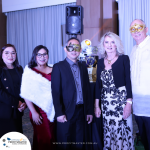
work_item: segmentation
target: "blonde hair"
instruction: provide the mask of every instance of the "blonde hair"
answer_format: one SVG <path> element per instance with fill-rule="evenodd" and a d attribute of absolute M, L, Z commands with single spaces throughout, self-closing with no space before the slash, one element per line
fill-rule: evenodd
<path fill-rule="evenodd" d="M 99 49 L 99 53 L 103 56 L 101 57 L 106 57 L 107 55 L 107 54 L 104 48 L 104 41 L 106 36 L 107 36 L 113 39 L 117 48 L 116 50 L 117 54 L 116 52 L 117 56 L 125 54 L 124 53 L 124 48 L 122 42 L 119 37 L 119 36 L 112 32 L 108 32 L 104 34 L 100 41 L 100 43 L 98 47 Z"/>

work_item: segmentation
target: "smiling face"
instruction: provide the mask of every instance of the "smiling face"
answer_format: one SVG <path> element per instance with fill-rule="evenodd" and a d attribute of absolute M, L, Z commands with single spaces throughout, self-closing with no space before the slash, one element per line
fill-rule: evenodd
<path fill-rule="evenodd" d="M 146 27 L 144 27 L 144 29 L 142 31 L 138 32 L 138 31 L 131 33 L 132 38 L 133 37 L 137 44 L 139 44 L 145 39 L 147 35 L 145 34 L 148 32 L 148 28 Z M 131 24 L 130 28 L 131 27 L 136 25 L 140 25 L 138 26 L 143 25 L 144 26 L 144 23 L 140 20 L 134 20 Z"/>
<path fill-rule="evenodd" d="M 7 65 L 5 66 L 12 65 L 16 59 L 16 52 L 13 47 L 8 47 L 3 51 L 2 56 L 3 62 Z"/>
<path fill-rule="evenodd" d="M 36 59 L 37 65 L 42 65 L 40 66 L 46 65 L 46 64 L 48 61 L 48 55 L 46 50 L 42 48 L 42 49 L 39 50 L 36 56 Z"/>
<path fill-rule="evenodd" d="M 114 41 L 111 37 L 107 36 L 106 36 L 103 43 L 104 48 L 107 54 L 110 53 L 116 53 L 116 49 L 117 47 Z"/>
<path fill-rule="evenodd" d="M 71 61 L 76 62 L 78 57 L 79 56 L 81 51 L 82 51 L 82 48 L 79 52 L 74 50 L 70 52 L 68 50 L 67 52 L 66 46 L 64 49 L 67 55 L 67 56 Z M 69 43 L 74 44 L 79 44 L 79 42 L 77 40 L 73 39 L 69 41 L 67 46 L 68 46 L 71 44 Z"/>

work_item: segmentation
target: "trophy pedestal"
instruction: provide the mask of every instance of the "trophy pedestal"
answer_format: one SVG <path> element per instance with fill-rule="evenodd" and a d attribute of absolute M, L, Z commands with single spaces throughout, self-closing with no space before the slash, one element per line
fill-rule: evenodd
<path fill-rule="evenodd" d="M 92 67 L 90 68 L 86 68 L 88 69 L 89 81 L 92 82 L 96 82 L 96 72 L 97 68 L 96 67 Z"/>

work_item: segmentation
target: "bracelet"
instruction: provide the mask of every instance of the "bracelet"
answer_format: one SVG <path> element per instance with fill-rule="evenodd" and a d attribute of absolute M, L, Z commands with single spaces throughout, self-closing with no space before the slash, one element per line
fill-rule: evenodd
<path fill-rule="evenodd" d="M 127 100 L 128 103 L 132 104 L 132 101 Z"/>

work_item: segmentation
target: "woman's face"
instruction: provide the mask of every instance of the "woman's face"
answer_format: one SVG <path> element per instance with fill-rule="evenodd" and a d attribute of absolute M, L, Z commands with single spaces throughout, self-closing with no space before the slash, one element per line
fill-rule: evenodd
<path fill-rule="evenodd" d="M 111 37 L 107 36 L 106 36 L 104 40 L 104 41 L 103 45 L 105 50 L 107 54 L 110 53 L 116 53 L 116 49 L 117 47 L 114 41 Z"/>
<path fill-rule="evenodd" d="M 8 47 L 3 51 L 2 56 L 3 62 L 7 65 L 12 65 L 16 59 L 16 52 L 13 47 Z"/>
<path fill-rule="evenodd" d="M 36 56 L 36 59 L 37 65 L 45 65 L 48 61 L 48 55 L 45 49 L 44 50 L 43 48 L 39 50 Z"/>

